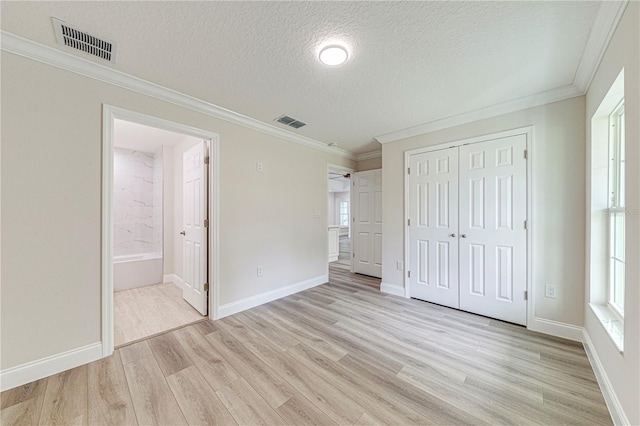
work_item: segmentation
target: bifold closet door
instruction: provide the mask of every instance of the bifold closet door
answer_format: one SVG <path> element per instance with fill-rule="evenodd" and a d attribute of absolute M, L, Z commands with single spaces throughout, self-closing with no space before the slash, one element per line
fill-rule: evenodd
<path fill-rule="evenodd" d="M 458 148 L 450 148 L 410 156 L 409 191 L 409 214 L 410 296 L 416 298 L 455 308 L 459 308 L 458 288 Z"/>
<path fill-rule="evenodd" d="M 459 147 L 460 219 L 459 229 L 460 291 L 460 309 L 471 312 L 519 324 L 526 324 L 526 230 L 525 226 L 527 198 L 526 175 L 526 135 L 519 135 Z"/>

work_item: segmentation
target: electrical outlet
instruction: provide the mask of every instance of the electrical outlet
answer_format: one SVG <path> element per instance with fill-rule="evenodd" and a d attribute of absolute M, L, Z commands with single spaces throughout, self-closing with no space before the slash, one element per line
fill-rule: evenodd
<path fill-rule="evenodd" d="M 257 277 L 259 277 L 263 276 L 263 267 L 264 266 L 261 265 L 257 266 L 257 271 L 256 269 L 257 275 Z"/>
<path fill-rule="evenodd" d="M 256 162 L 256 172 L 259 173 L 263 172 L 263 163 L 261 162 Z"/>
<path fill-rule="evenodd" d="M 545 297 L 550 298 L 557 298 L 557 287 L 554 285 L 545 285 Z"/>
<path fill-rule="evenodd" d="M 401 261 L 397 261 L 397 269 L 399 270 L 403 270 L 403 262 Z"/>

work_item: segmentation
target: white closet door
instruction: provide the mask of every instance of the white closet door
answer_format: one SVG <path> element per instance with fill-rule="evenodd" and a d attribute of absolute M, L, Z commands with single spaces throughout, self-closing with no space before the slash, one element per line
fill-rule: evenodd
<path fill-rule="evenodd" d="M 409 193 L 409 215 L 410 289 L 410 296 L 416 298 L 455 308 L 459 308 L 458 288 L 458 148 L 449 148 L 410 156 Z"/>
<path fill-rule="evenodd" d="M 381 278 L 382 273 L 382 169 L 354 173 L 353 178 L 353 188 L 352 209 L 354 230 L 353 231 L 353 247 L 354 257 L 353 272 Z"/>
<path fill-rule="evenodd" d="M 527 198 L 525 149 L 526 145 L 526 135 L 519 135 L 460 147 L 459 155 L 460 163 L 460 228 L 460 309 L 519 324 L 526 324 L 526 231 L 525 226 Z"/>

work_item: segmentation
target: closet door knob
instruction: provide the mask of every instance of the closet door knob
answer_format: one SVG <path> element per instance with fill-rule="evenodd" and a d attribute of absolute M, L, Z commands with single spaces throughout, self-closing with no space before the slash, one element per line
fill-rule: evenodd
<path fill-rule="evenodd" d="M 466 234 L 461 234 L 462 239 L 463 238 L 466 238 Z"/>
<path fill-rule="evenodd" d="M 452 237 L 456 237 L 456 234 L 455 233 L 451 233 L 450 236 L 450 237 L 454 238 Z"/>
<path fill-rule="evenodd" d="M 184 230 L 179 233 L 184 236 L 185 234 L 186 236 L 186 232 Z"/>

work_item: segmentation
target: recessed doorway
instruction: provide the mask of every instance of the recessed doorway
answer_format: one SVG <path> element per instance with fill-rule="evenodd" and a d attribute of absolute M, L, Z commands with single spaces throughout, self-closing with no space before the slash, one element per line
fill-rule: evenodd
<path fill-rule="evenodd" d="M 210 273 L 217 261 L 217 248 L 215 244 L 217 233 L 217 180 L 213 179 L 217 166 L 217 135 L 201 130 L 105 105 L 103 156 L 103 353 L 106 357 L 117 347 L 196 322 L 216 316 L 216 274 Z"/>
<path fill-rule="evenodd" d="M 351 270 L 351 260 L 352 256 L 351 241 L 351 178 L 352 170 L 338 166 L 329 165 L 328 170 L 328 213 L 327 217 L 328 229 L 329 261 L 332 265 L 347 270 Z"/>

